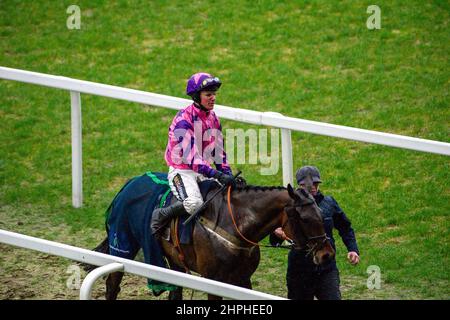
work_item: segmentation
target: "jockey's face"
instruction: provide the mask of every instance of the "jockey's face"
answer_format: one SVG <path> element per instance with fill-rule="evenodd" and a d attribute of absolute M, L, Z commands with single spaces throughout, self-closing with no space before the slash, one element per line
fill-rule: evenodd
<path fill-rule="evenodd" d="M 200 93 L 201 105 L 205 107 L 208 110 L 212 110 L 214 107 L 215 102 L 216 98 L 216 91 L 201 91 Z"/>
<path fill-rule="evenodd" d="M 319 190 L 319 182 L 314 182 L 311 189 L 311 194 L 314 196 L 316 196 Z M 304 183 L 301 183 L 300 186 L 301 188 L 306 190 L 306 187 Z"/>

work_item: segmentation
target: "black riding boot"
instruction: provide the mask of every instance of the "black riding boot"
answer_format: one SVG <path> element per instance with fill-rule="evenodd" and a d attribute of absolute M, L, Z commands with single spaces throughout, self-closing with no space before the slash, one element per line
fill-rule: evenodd
<path fill-rule="evenodd" d="M 164 225 L 174 217 L 187 213 L 184 207 L 182 202 L 178 201 L 173 204 L 165 208 L 158 208 L 153 211 L 151 222 L 151 229 L 153 235 L 157 234 Z"/>

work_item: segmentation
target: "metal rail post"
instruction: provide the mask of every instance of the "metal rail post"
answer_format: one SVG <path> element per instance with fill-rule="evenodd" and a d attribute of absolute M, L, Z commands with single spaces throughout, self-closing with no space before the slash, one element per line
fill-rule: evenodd
<path fill-rule="evenodd" d="M 92 271 L 87 275 L 82 284 L 80 290 L 80 300 L 92 300 L 92 288 L 96 280 L 105 275 L 109 275 L 111 273 L 118 271 L 124 271 L 124 265 L 119 263 L 114 262 L 97 268 Z"/>

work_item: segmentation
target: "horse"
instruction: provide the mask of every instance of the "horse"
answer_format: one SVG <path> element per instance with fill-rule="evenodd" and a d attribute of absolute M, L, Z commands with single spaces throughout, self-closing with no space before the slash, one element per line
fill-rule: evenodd
<path fill-rule="evenodd" d="M 298 249 L 306 249 L 312 256 L 315 264 L 321 264 L 333 258 L 335 253 L 324 230 L 322 218 L 320 211 L 311 194 L 303 189 L 294 190 L 290 184 L 286 187 L 251 186 L 229 187 L 226 193 L 210 198 L 220 187 L 218 185 L 209 190 L 205 198 L 209 203 L 193 227 L 192 240 L 189 244 L 173 243 L 177 236 L 172 225 L 171 240 L 167 240 L 163 237 L 158 238 L 164 254 L 171 269 L 182 272 L 193 271 L 206 278 L 246 288 L 252 289 L 251 276 L 257 269 L 260 259 L 260 249 L 258 243 L 277 228 L 281 226 L 289 238 L 293 240 Z M 106 292 L 105 296 L 107 300 L 115 300 L 120 290 L 120 285 L 124 272 L 114 272 L 109 275 L 106 281 Z M 181 300 L 183 288 L 179 287 L 168 295 L 170 300 Z M 108 253 L 107 238 L 94 250 Z M 208 300 L 223 299 L 208 293 Z M 172 197 L 171 203 L 177 200 Z"/>

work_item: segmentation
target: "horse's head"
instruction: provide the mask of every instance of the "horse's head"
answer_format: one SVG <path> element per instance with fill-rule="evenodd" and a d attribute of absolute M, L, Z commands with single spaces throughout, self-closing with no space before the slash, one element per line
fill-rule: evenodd
<path fill-rule="evenodd" d="M 312 195 L 303 189 L 294 190 L 290 184 L 287 188 L 289 195 L 293 201 L 285 208 L 288 220 L 286 231 L 300 248 L 308 250 L 308 254 L 312 255 L 315 264 L 321 264 L 334 257 L 335 253 L 324 230 L 323 221 L 320 209 L 317 205 Z"/>

